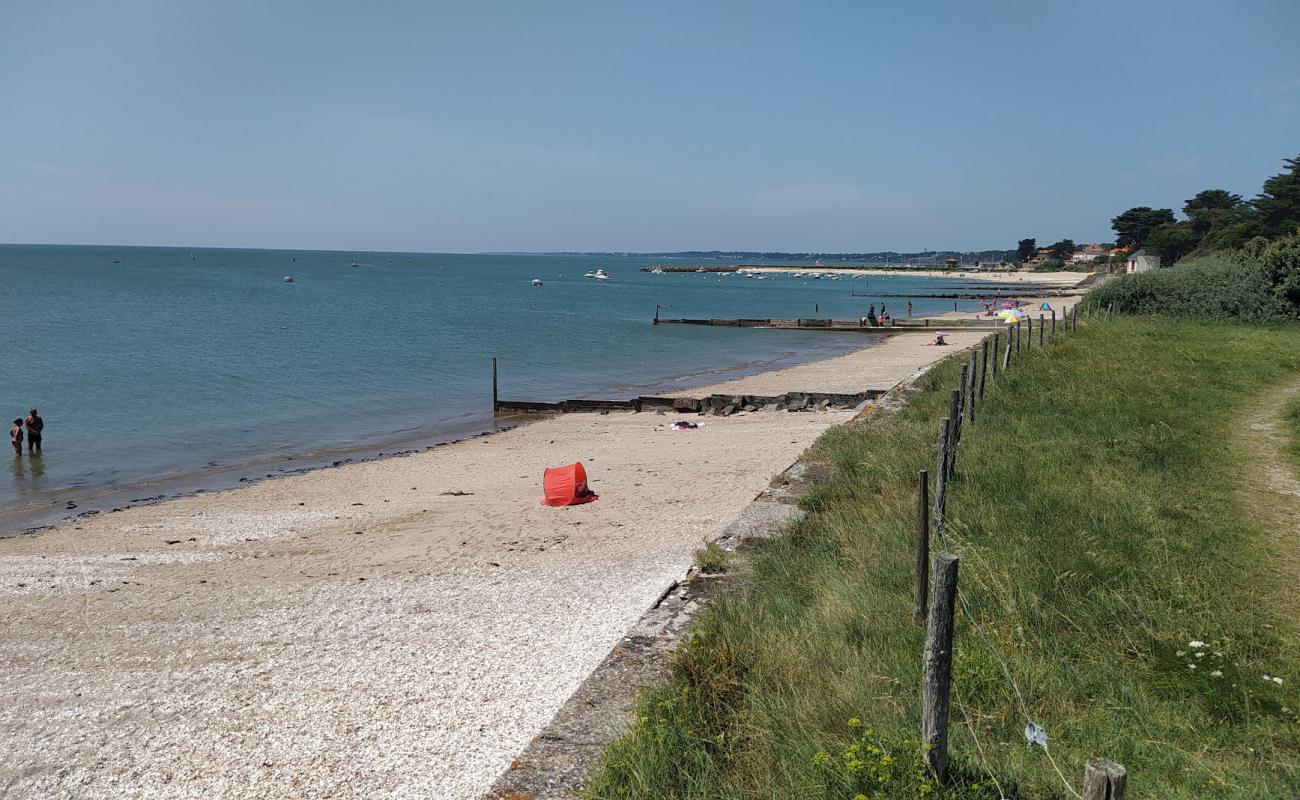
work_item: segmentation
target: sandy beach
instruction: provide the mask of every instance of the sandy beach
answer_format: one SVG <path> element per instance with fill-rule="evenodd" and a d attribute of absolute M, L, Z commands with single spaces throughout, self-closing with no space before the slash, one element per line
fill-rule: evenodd
<path fill-rule="evenodd" d="M 1063 289 L 1075 287 L 1088 277 L 1090 273 L 1064 271 L 1056 272 L 990 271 L 962 270 L 888 269 L 873 268 L 811 267 L 803 268 L 785 267 L 749 266 L 746 271 L 761 272 L 841 274 L 946 278 L 1002 284 L 1014 284 L 1023 283 L 1033 286 Z"/>
<path fill-rule="evenodd" d="M 339 467 L 97 516 L 0 543 L 4 688 L 0 696 L 0 795 L 18 797 L 476 798 L 494 780 L 639 616 L 690 564 L 693 550 L 719 530 L 823 431 L 852 417 L 850 411 L 705 416 L 698 431 L 671 432 L 664 414 L 566 415 L 422 453 Z M 923 334 L 900 335 L 848 355 L 706 387 L 698 393 L 850 392 L 890 388 L 934 362 L 980 340 L 981 332 L 954 330 L 950 347 L 929 347 Z M 584 463 L 599 501 L 563 510 L 540 506 L 542 469 L 577 461 Z"/>

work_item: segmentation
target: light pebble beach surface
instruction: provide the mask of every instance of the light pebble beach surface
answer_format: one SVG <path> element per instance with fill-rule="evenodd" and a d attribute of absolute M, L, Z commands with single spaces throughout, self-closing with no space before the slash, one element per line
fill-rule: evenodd
<path fill-rule="evenodd" d="M 846 411 L 708 416 L 696 431 L 671 432 L 672 414 L 567 415 L 418 454 L 350 465 L 108 514 L 0 542 L 0 671 L 0 796 L 20 798 L 477 798 L 508 765 L 647 607 L 690 565 L 693 550 L 715 534 L 824 430 L 851 417 Z M 958 331 L 950 348 L 925 347 L 921 335 L 903 335 L 851 355 L 726 383 L 724 391 L 763 393 L 886 389 L 980 336 Z M 582 461 L 600 500 L 564 510 L 540 506 L 542 469 Z"/>

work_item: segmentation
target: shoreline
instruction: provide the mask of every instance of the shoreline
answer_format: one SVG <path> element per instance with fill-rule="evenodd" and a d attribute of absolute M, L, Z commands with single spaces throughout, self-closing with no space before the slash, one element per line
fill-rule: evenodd
<path fill-rule="evenodd" d="M 886 277 L 894 276 L 940 278 L 961 278 L 966 280 L 985 281 L 994 284 L 1014 285 L 1022 282 L 1038 288 L 1073 289 L 1095 273 L 1062 271 L 1037 273 L 1033 272 L 1009 271 L 983 272 L 971 269 L 893 269 L 862 267 L 809 267 L 803 268 L 755 265 L 746 267 L 747 271 L 757 272 L 798 273 L 847 274 Z"/>
<path fill-rule="evenodd" d="M 346 798 L 385 795 L 478 798 L 643 614 L 690 565 L 695 548 L 715 537 L 828 428 L 852 420 L 854 412 L 829 410 L 700 417 L 698 430 L 672 432 L 673 413 L 568 414 L 415 454 L 347 465 L 101 515 L 0 542 L 0 635 L 6 639 L 10 701 L 0 715 L 0 785 L 29 796 L 328 796 Z M 949 348 L 926 347 L 921 337 L 896 337 L 843 355 L 718 383 L 809 390 L 834 382 L 886 389 L 979 341 L 987 332 L 956 330 Z M 542 469 L 572 462 L 583 463 L 600 500 L 566 509 L 540 506 Z"/>
<path fill-rule="evenodd" d="M 0 509 L 0 541 L 82 521 L 97 515 L 199 495 L 235 490 L 257 483 L 355 464 L 420 453 L 493 434 L 541 420 L 534 414 L 513 414 L 494 417 L 487 415 L 444 420 L 418 432 L 386 436 L 349 447 L 320 450 L 305 448 L 288 455 L 273 455 L 244 462 L 207 467 L 122 483 L 49 490 L 50 501 L 35 508 Z M 844 355 L 840 348 L 823 345 L 800 354 L 738 364 L 683 376 L 673 376 L 634 385 L 621 385 L 573 395 L 581 398 L 624 394 L 661 395 L 670 389 L 683 390 L 709 386 L 720 380 L 740 379 Z M 880 343 L 877 336 L 871 342 L 846 348 L 848 353 Z M 861 339 L 861 334 L 845 333 L 846 341 L 850 335 Z"/>

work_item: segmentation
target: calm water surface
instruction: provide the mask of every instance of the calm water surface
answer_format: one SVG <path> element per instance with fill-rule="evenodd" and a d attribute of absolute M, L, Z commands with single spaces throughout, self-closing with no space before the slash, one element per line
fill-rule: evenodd
<path fill-rule="evenodd" d="M 0 246 L 0 337 L 7 351 L 0 386 L 0 414 L 6 424 L 36 404 L 47 422 L 44 457 L 15 459 L 0 480 L 0 531 L 35 511 L 91 497 L 111 487 L 156 487 L 159 479 L 275 462 L 275 469 L 326 460 L 336 452 L 434 441 L 491 427 L 489 358 L 499 357 L 502 398 L 544 400 L 587 395 L 630 396 L 685 376 L 685 384 L 844 351 L 864 343 L 859 335 L 649 325 L 657 303 L 668 317 L 858 317 L 876 298 L 853 293 L 920 291 L 928 279 L 908 277 L 821 280 L 639 272 L 662 259 L 102 247 Z M 916 314 L 951 308 L 951 301 L 915 301 Z M 602 283 L 581 276 L 601 266 L 614 278 Z M 907 303 L 901 299 L 884 301 L 897 311 Z"/>

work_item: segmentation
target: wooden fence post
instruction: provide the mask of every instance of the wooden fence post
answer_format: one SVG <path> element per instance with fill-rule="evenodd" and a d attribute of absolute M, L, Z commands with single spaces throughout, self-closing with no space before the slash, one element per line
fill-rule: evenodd
<path fill-rule="evenodd" d="M 950 444 L 950 438 L 949 433 L 950 421 L 947 417 L 940 421 L 938 428 L 938 443 L 936 473 L 936 480 L 932 515 L 933 527 L 936 537 L 942 539 L 944 509 L 946 501 L 947 481 L 948 451 Z"/>
<path fill-rule="evenodd" d="M 947 779 L 947 742 L 953 646 L 955 600 L 957 592 L 959 557 L 946 553 L 940 553 L 935 557 L 931 612 L 929 617 L 923 662 L 922 691 L 923 708 L 922 721 L 922 743 L 926 748 L 924 756 L 937 781 L 942 785 Z"/>
<path fill-rule="evenodd" d="M 1021 338 L 1023 327 L 1023 321 L 1018 320 L 1015 327 L 1015 351 L 1017 356 L 1019 355 L 1021 347 Z"/>
<path fill-rule="evenodd" d="M 978 393 L 980 403 L 982 404 L 984 397 L 986 379 L 988 370 L 989 342 L 987 337 L 981 341 L 980 368 L 979 386 Z"/>
<path fill-rule="evenodd" d="M 928 606 L 929 550 L 929 494 L 928 474 L 927 470 L 919 470 L 918 475 L 918 498 L 916 514 L 915 545 L 914 621 L 917 625 L 926 619 Z"/>
<path fill-rule="evenodd" d="M 1030 348 L 1031 350 L 1033 339 L 1033 318 L 1026 315 L 1025 320 L 1027 326 L 1025 348 L 1027 352 Z"/>
<path fill-rule="evenodd" d="M 492 409 L 493 417 L 496 417 L 498 412 L 498 391 L 497 368 L 497 357 L 491 357 L 492 381 Z"/>
<path fill-rule="evenodd" d="M 1000 339 L 1000 331 L 995 331 L 993 339 L 993 344 L 991 350 L 993 358 L 992 371 L 992 378 L 996 381 L 998 373 L 998 366 L 1001 359 L 999 347 Z"/>
<path fill-rule="evenodd" d="M 972 349 L 969 358 L 969 367 L 965 401 L 966 402 L 967 418 L 967 423 L 973 423 L 975 418 L 975 408 L 977 400 L 976 392 L 977 382 L 978 352 Z"/>
<path fill-rule="evenodd" d="M 1044 332 L 1045 328 L 1044 321 L 1044 317 L 1040 312 L 1039 321 L 1039 327 L 1038 331 L 1039 339 L 1038 343 L 1041 349 L 1044 343 Z"/>
<path fill-rule="evenodd" d="M 1008 335 L 1007 342 L 1004 354 L 1002 360 L 1002 369 L 1004 373 L 1009 370 L 1012 348 L 1012 339 L 1014 338 L 1011 327 L 1007 331 Z"/>
<path fill-rule="evenodd" d="M 1123 766 L 1106 759 L 1092 757 L 1086 764 L 1084 777 L 1083 800 L 1124 800 L 1126 792 L 1126 771 Z"/>
<path fill-rule="evenodd" d="M 1051 311 L 1051 334 L 1054 340 L 1057 333 L 1057 317 L 1056 310 L 1054 307 Z"/>
<path fill-rule="evenodd" d="M 953 389 L 950 394 L 949 437 L 948 462 L 947 469 L 950 480 L 955 470 L 955 458 L 961 434 L 962 408 L 961 390 Z"/>

